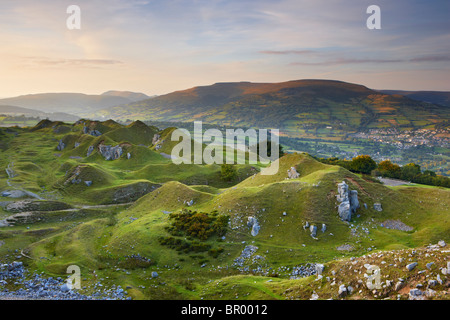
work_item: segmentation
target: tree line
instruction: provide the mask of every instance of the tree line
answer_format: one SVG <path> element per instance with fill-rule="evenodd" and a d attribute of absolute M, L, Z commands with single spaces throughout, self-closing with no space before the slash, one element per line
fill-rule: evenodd
<path fill-rule="evenodd" d="M 414 163 L 410 163 L 406 165 L 401 166 L 388 160 L 384 160 L 378 163 L 369 156 L 367 155 L 360 155 L 350 160 L 340 159 L 336 157 L 326 158 L 315 158 L 323 163 L 342 166 L 350 171 L 363 174 L 404 180 L 416 183 L 428 185 L 445 187 L 450 188 L 450 178 L 441 175 L 437 175 L 434 171 L 428 170 L 422 171 L 420 166 Z"/>

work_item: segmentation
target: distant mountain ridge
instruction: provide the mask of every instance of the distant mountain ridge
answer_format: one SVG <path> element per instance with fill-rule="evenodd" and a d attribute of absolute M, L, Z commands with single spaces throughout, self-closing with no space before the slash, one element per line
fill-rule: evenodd
<path fill-rule="evenodd" d="M 113 96 L 122 97 L 134 102 L 151 98 L 153 98 L 145 94 L 137 92 L 123 91 L 111 90 L 100 94 L 103 96 Z"/>
<path fill-rule="evenodd" d="M 204 123 L 246 127 L 275 127 L 295 136 L 314 137 L 318 135 L 340 137 L 348 133 L 374 128 L 398 127 L 409 128 L 429 128 L 449 118 L 450 92 L 382 90 L 374 90 L 362 85 L 335 80 L 303 79 L 276 83 L 224 82 L 181 90 L 159 96 L 150 97 L 142 93 L 127 91 L 110 90 L 98 95 L 90 95 L 79 93 L 53 93 L 33 94 L 10 98 L 0 99 L 0 105 L 6 105 L 32 109 L 46 113 L 64 112 L 82 117 L 103 120 L 107 119 L 126 120 L 144 120 L 190 122 L 201 119 Z M 334 131 L 329 133 L 325 128 L 330 128 Z"/>
<path fill-rule="evenodd" d="M 398 94 L 415 100 L 437 104 L 445 106 L 450 107 L 450 91 L 414 91 L 392 90 L 378 90 L 381 92 L 389 94 Z"/>
<path fill-rule="evenodd" d="M 42 119 L 47 119 L 54 121 L 76 121 L 81 118 L 77 116 L 62 112 L 56 112 L 48 113 L 37 110 L 26 108 L 14 106 L 4 105 L 0 105 L 0 115 L 6 115 L 19 116 L 23 115 L 27 117 L 38 117 Z"/>
<path fill-rule="evenodd" d="M 102 109 L 131 103 L 140 97 L 147 100 L 148 96 L 140 93 L 115 91 L 108 91 L 101 95 L 91 95 L 80 93 L 45 93 L 24 95 L 15 97 L 0 99 L 0 105 L 7 105 L 27 108 L 49 113 L 58 112 L 64 112 L 78 115 L 90 112 L 94 112 Z"/>
<path fill-rule="evenodd" d="M 201 120 L 207 123 L 251 127 L 275 127 L 292 130 L 303 129 L 316 129 L 328 127 L 339 128 L 343 131 L 353 131 L 364 128 L 394 126 L 422 127 L 436 123 L 449 118 L 449 110 L 443 106 L 419 101 L 400 95 L 389 94 L 370 89 L 362 85 L 333 80 L 321 80 L 308 79 L 274 83 L 230 82 L 196 87 L 178 91 L 122 106 L 103 109 L 93 116 L 99 116 L 103 119 L 108 118 L 120 119 L 172 121 L 186 121 Z"/>

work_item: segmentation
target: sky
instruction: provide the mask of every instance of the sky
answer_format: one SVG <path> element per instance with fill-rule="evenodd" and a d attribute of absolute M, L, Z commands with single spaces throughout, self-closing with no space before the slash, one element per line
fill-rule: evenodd
<path fill-rule="evenodd" d="M 122 90 L 142 92 L 148 95 L 158 95 L 202 85 L 224 82 L 248 81 L 255 82 L 279 82 L 302 79 L 331 79 L 361 84 L 373 89 L 420 90 L 450 91 L 450 1 L 382 0 L 359 1 L 316 0 L 312 1 L 296 0 L 126 0 L 0 0 L 0 97 L 10 97 L 25 94 L 49 92 L 79 92 L 89 94 L 98 94 L 110 90 Z M 379 5 L 381 29 L 368 29 L 366 22 L 372 14 L 365 12 L 370 5 Z M 69 30 L 66 22 L 71 16 L 66 10 L 71 4 L 80 7 L 80 29 Z"/>

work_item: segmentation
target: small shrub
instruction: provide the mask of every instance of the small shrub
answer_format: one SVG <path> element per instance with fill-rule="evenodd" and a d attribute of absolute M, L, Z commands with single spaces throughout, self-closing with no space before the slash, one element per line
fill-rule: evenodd
<path fill-rule="evenodd" d="M 218 215 L 216 211 L 209 215 L 205 213 L 183 209 L 181 212 L 170 214 L 169 218 L 172 222 L 171 224 L 167 229 L 172 235 L 181 236 L 185 233 L 189 237 L 197 238 L 203 241 L 207 239 L 214 234 L 222 237 L 226 232 L 226 228 L 228 224 L 229 217 L 224 215 Z"/>
<path fill-rule="evenodd" d="M 229 182 L 234 180 L 237 176 L 237 172 L 234 165 L 230 164 L 222 164 L 221 167 L 221 179 Z"/>
<path fill-rule="evenodd" d="M 117 224 L 118 220 L 116 216 L 114 215 L 110 215 L 107 219 L 106 225 L 110 227 L 115 226 Z"/>
<path fill-rule="evenodd" d="M 214 258 L 217 258 L 224 250 L 224 249 L 220 247 L 216 249 L 214 248 L 209 250 L 208 253 L 208 254 Z"/>

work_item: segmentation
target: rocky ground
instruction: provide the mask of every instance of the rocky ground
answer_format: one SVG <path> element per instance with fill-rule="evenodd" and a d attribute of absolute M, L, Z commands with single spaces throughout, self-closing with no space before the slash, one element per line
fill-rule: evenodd
<path fill-rule="evenodd" d="M 443 240 L 438 243 L 421 248 L 374 252 L 366 255 L 331 262 L 327 264 L 307 290 L 301 287 L 293 287 L 285 291 L 283 295 L 290 299 L 357 299 L 414 300 L 450 300 L 450 248 Z M 313 289 L 313 294 L 309 296 L 305 295 Z"/>
<path fill-rule="evenodd" d="M 39 274 L 32 274 L 25 268 L 22 262 L 13 261 L 12 263 L 0 265 L 0 300 L 122 300 L 131 299 L 127 296 L 127 292 L 119 286 L 114 286 L 110 288 L 104 288 L 101 283 L 97 283 L 93 288 L 89 288 L 92 293 L 91 295 L 82 294 L 71 286 L 66 280 L 59 277 L 55 278 L 51 277 L 45 277 Z"/>

